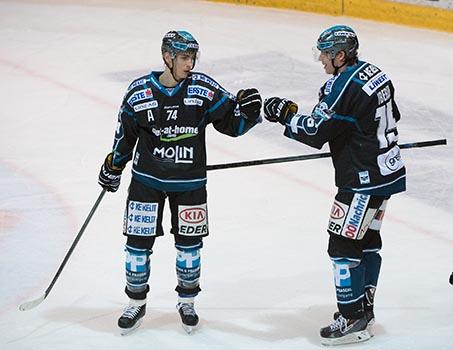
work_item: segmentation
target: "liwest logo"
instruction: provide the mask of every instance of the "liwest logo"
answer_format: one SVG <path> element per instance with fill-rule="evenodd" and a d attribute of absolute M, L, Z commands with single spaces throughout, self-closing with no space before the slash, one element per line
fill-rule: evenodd
<path fill-rule="evenodd" d="M 376 93 L 377 89 L 390 80 L 386 74 L 387 73 L 382 72 L 366 83 L 362 88 L 370 97 L 375 91 Z"/>

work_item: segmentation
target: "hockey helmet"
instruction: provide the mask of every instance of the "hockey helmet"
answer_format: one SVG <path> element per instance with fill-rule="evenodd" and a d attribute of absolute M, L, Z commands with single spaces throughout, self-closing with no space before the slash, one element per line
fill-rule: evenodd
<path fill-rule="evenodd" d="M 168 52 L 172 54 L 172 57 L 175 57 L 179 53 L 194 53 L 196 58 L 199 49 L 199 45 L 197 41 L 189 32 L 185 31 L 170 31 L 163 37 L 161 49 L 162 53 Z"/>
<path fill-rule="evenodd" d="M 336 57 L 337 53 L 344 51 L 347 58 L 349 59 L 353 59 L 357 57 L 358 53 L 359 44 L 357 36 L 353 29 L 351 27 L 344 25 L 337 25 L 330 27 L 323 31 L 318 38 L 316 47 L 320 52 L 324 52 L 329 54 L 332 59 Z"/>

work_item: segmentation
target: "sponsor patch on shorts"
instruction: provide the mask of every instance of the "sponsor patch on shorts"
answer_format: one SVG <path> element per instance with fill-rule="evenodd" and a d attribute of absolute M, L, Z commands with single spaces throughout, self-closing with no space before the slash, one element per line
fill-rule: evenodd
<path fill-rule="evenodd" d="M 370 195 L 360 194 L 355 194 L 350 205 L 335 200 L 331 212 L 328 225 L 328 232 L 346 237 L 350 239 L 362 239 L 369 227 L 371 222 L 375 216 L 376 212 L 376 209 L 368 208 L 368 204 L 370 199 Z"/>
<path fill-rule="evenodd" d="M 205 203 L 203 204 L 190 206 L 180 205 L 178 207 L 178 218 L 179 234 L 187 236 L 203 236 L 208 234 L 208 225 L 207 208 L 207 204 Z"/>
<path fill-rule="evenodd" d="M 152 236 L 156 235 L 156 229 L 158 210 L 158 203 L 150 203 L 134 201 L 129 201 L 127 209 L 126 209 L 124 221 L 125 227 L 124 226 L 125 231 L 128 235 L 145 236 Z"/>

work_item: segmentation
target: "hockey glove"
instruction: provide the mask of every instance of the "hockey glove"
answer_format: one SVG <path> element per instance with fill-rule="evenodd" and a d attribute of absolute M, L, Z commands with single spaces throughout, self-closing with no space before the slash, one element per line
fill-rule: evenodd
<path fill-rule="evenodd" d="M 119 167 L 113 165 L 112 162 L 113 158 L 113 154 L 109 153 L 106 158 L 102 166 L 99 174 L 98 183 L 105 189 L 110 192 L 116 192 L 119 187 L 121 178 L 121 174 L 125 166 Z"/>
<path fill-rule="evenodd" d="M 297 104 L 290 100 L 283 98 L 283 99 L 276 97 L 272 97 L 265 100 L 264 105 L 264 115 L 267 120 L 271 122 L 279 122 L 283 125 L 285 125 L 286 120 L 290 113 L 295 114 L 298 110 Z"/>
<path fill-rule="evenodd" d="M 237 94 L 237 99 L 240 110 L 243 115 L 249 120 L 253 122 L 257 120 L 260 116 L 260 113 L 262 105 L 262 99 L 257 89 L 255 88 L 249 88 L 251 89 L 239 90 Z"/>

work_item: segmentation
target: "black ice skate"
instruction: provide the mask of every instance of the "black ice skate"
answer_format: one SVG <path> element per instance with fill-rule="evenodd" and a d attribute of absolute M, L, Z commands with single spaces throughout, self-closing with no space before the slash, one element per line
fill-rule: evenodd
<path fill-rule="evenodd" d="M 352 319 L 346 319 L 340 314 L 335 313 L 334 316 L 335 320 L 327 327 L 321 328 L 320 332 L 321 340 L 321 344 L 326 345 L 337 345 L 355 343 L 366 341 L 371 337 L 367 329 L 368 323 L 365 317 L 356 320 Z"/>
<path fill-rule="evenodd" d="M 193 303 L 178 302 L 178 303 L 176 307 L 178 311 L 181 318 L 182 324 L 182 326 L 187 333 L 190 334 L 195 329 L 198 324 L 199 320 L 199 318 L 195 311 Z"/>
<path fill-rule="evenodd" d="M 146 302 L 139 306 L 140 302 L 135 301 L 131 301 L 131 303 L 126 308 L 121 316 L 118 321 L 118 325 L 121 330 L 121 335 L 127 335 L 129 334 L 140 326 L 142 322 L 142 319 L 146 312 Z"/>

